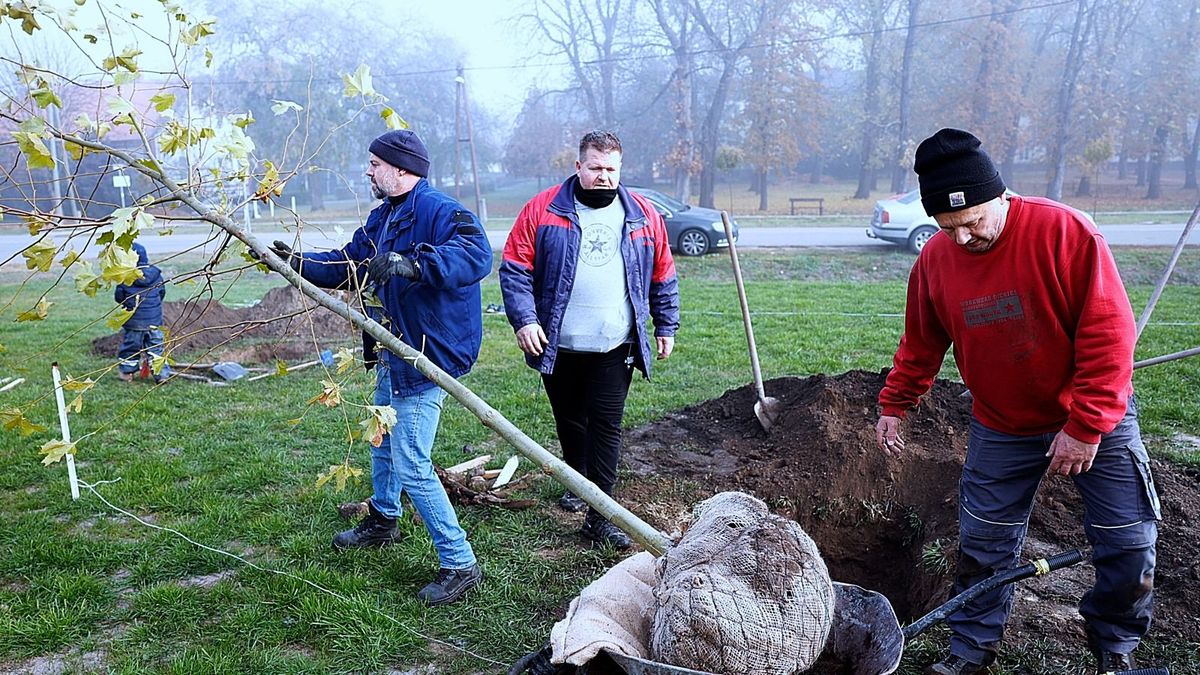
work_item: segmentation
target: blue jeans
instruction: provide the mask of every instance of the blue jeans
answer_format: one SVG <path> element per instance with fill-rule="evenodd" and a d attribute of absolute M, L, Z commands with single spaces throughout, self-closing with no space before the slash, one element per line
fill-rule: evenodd
<path fill-rule="evenodd" d="M 140 361 L 143 355 L 149 358 L 161 357 L 164 352 L 164 336 L 161 330 L 154 328 L 140 329 L 124 328 L 122 332 L 122 339 L 118 354 L 120 361 L 117 369 L 122 373 L 130 374 L 137 372 L 140 366 Z M 160 381 L 168 377 L 171 373 L 169 365 L 164 363 L 160 373 L 154 377 L 156 381 Z"/>
<path fill-rule="evenodd" d="M 477 563 L 475 556 L 446 493 L 434 470 L 431 455 L 446 391 L 435 387 L 406 396 L 393 395 L 389 370 L 382 361 L 376 366 L 377 382 L 374 398 L 375 405 L 389 405 L 396 411 L 397 423 L 390 433 L 385 435 L 380 447 L 372 447 L 372 480 L 374 492 L 372 503 L 379 512 L 390 517 L 399 517 L 402 512 L 400 497 L 402 491 L 407 494 L 430 534 L 442 568 L 465 569 Z"/>
<path fill-rule="evenodd" d="M 1132 653 L 1151 623 L 1156 540 L 1160 506 L 1136 417 L 1136 406 L 1131 398 L 1126 415 L 1113 431 L 1103 436 L 1091 469 L 1072 478 L 1084 502 L 1084 531 L 1092 548 L 1096 582 L 1080 603 L 1079 612 L 1085 619 L 1088 636 L 1094 648 L 1120 653 Z M 955 593 L 961 591 L 995 573 L 1017 565 L 1035 495 L 1050 461 L 1045 455 L 1056 433 L 1016 436 L 991 430 L 972 418 L 967 456 L 960 484 L 960 543 Z M 1006 585 L 974 600 L 949 617 L 951 653 L 976 663 L 989 662 L 998 648 L 1014 595 L 1013 585 Z"/>

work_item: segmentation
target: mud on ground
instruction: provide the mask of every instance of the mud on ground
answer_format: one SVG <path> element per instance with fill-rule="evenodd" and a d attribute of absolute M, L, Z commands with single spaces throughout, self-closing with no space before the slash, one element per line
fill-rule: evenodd
<path fill-rule="evenodd" d="M 256 305 L 237 309 L 227 307 L 214 299 L 193 299 L 163 303 L 164 323 L 168 330 L 168 348 L 174 358 L 189 356 L 202 361 L 234 361 L 245 364 L 314 359 L 321 350 L 340 345 L 357 344 L 358 333 L 345 319 L 319 306 L 290 285 L 270 289 Z M 116 356 L 122 336 L 116 333 L 93 340 L 93 351 L 99 355 Z"/>
<path fill-rule="evenodd" d="M 967 443 L 970 407 L 963 385 L 940 379 L 905 423 L 906 450 L 903 459 L 888 459 L 875 445 L 876 398 L 887 372 L 852 371 L 841 375 L 775 379 L 766 384 L 767 393 L 781 401 L 782 414 L 771 434 L 764 433 L 753 413 L 755 389 L 746 386 L 626 433 L 623 464 L 635 475 L 618 486 L 618 499 L 658 527 L 669 531 L 689 505 L 722 490 L 743 490 L 764 499 L 777 512 L 793 516 L 817 542 L 835 580 L 853 583 L 885 594 L 904 624 L 923 615 L 948 599 L 957 543 L 957 484 Z M 1156 460 L 1152 464 L 1162 504 L 1156 579 L 1156 612 L 1151 638 L 1200 643 L 1200 479 L 1200 471 Z M 1008 625 L 1006 644 L 1038 641 L 1038 649 L 1077 654 L 1083 644 L 1083 624 L 1074 607 L 1092 583 L 1092 568 L 1087 563 L 1019 583 L 1016 604 Z M 1026 559 L 1088 546 L 1081 527 L 1082 504 L 1070 479 L 1055 476 L 1042 482 L 1025 547 Z"/>

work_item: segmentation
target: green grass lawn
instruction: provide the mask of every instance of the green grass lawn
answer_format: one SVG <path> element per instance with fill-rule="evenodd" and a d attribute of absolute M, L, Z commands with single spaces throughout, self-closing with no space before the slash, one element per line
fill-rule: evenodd
<path fill-rule="evenodd" d="M 73 378 L 98 377 L 113 361 L 90 352 L 90 340 L 109 331 L 97 317 L 112 307 L 107 296 L 89 299 L 66 287 L 52 289 L 48 321 L 13 323 L 52 282 L 48 274 L 28 281 L 11 268 L 0 273 L 0 376 L 26 377 L 26 383 L 0 395 L 0 409 L 19 407 L 48 430 L 26 437 L 0 430 L 0 672 L 28 664 L 35 658 L 63 658 L 68 670 L 122 673 L 259 673 L 402 672 L 430 663 L 434 673 L 495 673 L 543 642 L 577 590 L 619 560 L 612 552 L 583 550 L 577 537 L 578 517 L 564 517 L 549 506 L 559 490 L 545 479 L 529 491 L 548 506 L 515 512 L 494 508 L 459 508 L 488 579 L 466 602 L 439 609 L 424 609 L 412 596 L 432 576 L 438 562 L 423 528 L 405 521 L 406 541 L 382 551 L 334 554 L 328 543 L 345 526 L 334 505 L 370 494 L 368 481 L 341 492 L 313 486 L 319 473 L 347 458 L 370 472 L 366 446 L 345 440 L 361 416 L 355 407 L 308 407 L 325 376 L 319 369 L 221 388 L 177 381 L 160 389 L 118 382 L 111 371 L 84 395 L 83 409 L 70 417 L 80 477 L 135 521 L 86 490 L 78 502 L 70 501 L 65 466 L 42 467 L 37 447 L 60 436 L 49 375 L 52 360 Z M 906 274 L 914 258 L 900 251 L 746 253 L 742 257 L 765 377 L 885 368 L 900 336 Z M 749 382 L 749 368 L 736 296 L 725 256 L 678 260 L 684 317 L 674 357 L 656 366 L 654 382 L 634 382 L 626 423 L 634 427 Z M 554 426 L 537 375 L 524 366 L 503 315 L 486 315 L 483 354 L 465 383 L 537 441 L 552 447 Z M 1151 452 L 1200 465 L 1196 450 L 1173 438 L 1200 430 L 1200 358 L 1141 369 L 1135 377 Z M 1180 264 L 1180 282 L 1168 288 L 1138 350 L 1139 359 L 1197 346 L 1200 254 L 1190 249 Z M 498 467 L 512 452 L 457 403 L 449 403 L 443 418 L 434 460 L 446 466 L 488 450 Z M 1170 251 L 1120 249 L 1118 253 L 1136 309 L 1141 309 Z M 240 279 L 224 294 L 228 304 L 251 301 L 280 280 L 255 274 Z M 370 394 L 370 378 L 356 373 L 348 383 L 348 402 L 362 404 Z M 484 303 L 502 301 L 494 274 L 485 281 Z M 190 542 L 180 536 L 252 561 L 257 568 Z M 194 289 L 171 289 L 168 299 L 179 300 Z"/>

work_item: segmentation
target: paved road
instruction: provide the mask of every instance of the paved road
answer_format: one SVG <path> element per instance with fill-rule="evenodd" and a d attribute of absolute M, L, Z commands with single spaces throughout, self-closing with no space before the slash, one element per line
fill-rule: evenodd
<path fill-rule="evenodd" d="M 862 227 L 792 227 L 766 228 L 744 227 L 740 231 L 739 248 L 772 247 L 847 247 L 868 248 L 891 247 L 891 244 L 867 238 Z M 1106 225 L 1100 228 L 1112 246 L 1175 246 L 1185 225 L 1179 224 Z M 209 236 L 195 233 L 180 232 L 167 236 L 146 235 L 138 239 L 147 249 L 152 258 L 187 250 L 214 250 L 213 243 L 204 244 Z M 303 238 L 305 249 L 323 249 L 338 247 L 348 239 L 354 227 L 354 223 L 346 223 L 339 234 L 333 224 L 305 230 Z M 0 234 L 0 264 L 16 255 L 34 240 L 26 234 Z M 277 239 L 293 241 L 294 233 L 278 231 L 255 232 L 265 243 Z M 488 230 L 489 240 L 497 251 L 501 249 L 507 236 L 507 231 Z M 1195 228 L 1189 238 L 1188 245 L 1200 245 L 1200 228 Z M 54 236 L 60 245 L 66 241 L 65 236 Z"/>

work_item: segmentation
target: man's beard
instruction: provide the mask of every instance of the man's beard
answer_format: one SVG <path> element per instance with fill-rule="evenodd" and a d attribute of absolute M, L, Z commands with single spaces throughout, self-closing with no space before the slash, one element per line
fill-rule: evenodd
<path fill-rule="evenodd" d="M 372 194 L 375 199 L 384 199 L 388 196 L 373 180 L 370 185 Z"/>

